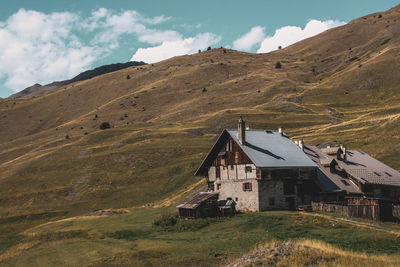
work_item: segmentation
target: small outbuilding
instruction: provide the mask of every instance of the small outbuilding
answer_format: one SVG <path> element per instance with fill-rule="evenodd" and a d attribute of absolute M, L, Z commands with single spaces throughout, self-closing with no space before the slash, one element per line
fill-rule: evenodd
<path fill-rule="evenodd" d="M 236 204 L 233 200 L 229 199 L 227 200 L 219 200 L 218 203 L 219 212 L 220 216 L 231 216 L 235 214 L 236 210 L 235 208 Z"/>
<path fill-rule="evenodd" d="M 218 216 L 218 193 L 210 192 L 200 192 L 182 204 L 178 205 L 177 207 L 180 218 L 193 219 L 209 217 L 214 217 Z"/>

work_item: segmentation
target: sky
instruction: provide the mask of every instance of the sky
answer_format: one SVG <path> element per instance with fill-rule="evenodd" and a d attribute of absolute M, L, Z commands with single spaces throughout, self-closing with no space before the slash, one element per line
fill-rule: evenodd
<path fill-rule="evenodd" d="M 224 47 L 254 53 L 265 53 L 275 50 L 280 46 L 285 47 L 331 28 L 343 25 L 352 20 L 367 14 L 384 11 L 400 3 L 400 1 L 384 0 L 252 0 L 245 1 L 233 0 L 205 0 L 199 1 L 179 0 L 159 1 L 151 0 L 142 1 L 130 0 L 97 1 L 85 0 L 15 0 L 0 2 L 0 97 L 6 97 L 36 83 L 45 84 L 58 80 L 69 79 L 82 72 L 102 65 L 133 60 L 154 63 L 176 56 L 195 53 L 208 47 Z"/>

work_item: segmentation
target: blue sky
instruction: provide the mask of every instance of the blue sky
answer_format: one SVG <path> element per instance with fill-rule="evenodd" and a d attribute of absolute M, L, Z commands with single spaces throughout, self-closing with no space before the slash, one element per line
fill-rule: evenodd
<path fill-rule="evenodd" d="M 312 36 L 329 28 L 335 27 L 367 14 L 386 10 L 398 4 L 398 1 L 384 0 L 352 0 L 311 0 L 297 1 L 291 0 L 269 1 L 265 0 L 241 1 L 232 0 L 196 1 L 181 0 L 169 1 L 138 1 L 116 0 L 110 1 L 68 0 L 16 0 L 1 2 L 0 11 L 0 97 L 5 97 L 37 82 L 43 84 L 70 78 L 85 70 L 105 64 L 135 60 L 142 60 L 146 62 L 156 62 L 173 56 L 193 53 L 208 46 L 217 47 L 222 46 L 255 53 L 272 51 L 280 45 L 284 47 L 302 39 Z"/>

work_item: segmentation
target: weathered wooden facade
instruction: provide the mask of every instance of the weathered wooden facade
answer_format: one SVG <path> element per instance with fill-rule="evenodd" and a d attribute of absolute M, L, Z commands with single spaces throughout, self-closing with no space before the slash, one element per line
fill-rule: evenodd
<path fill-rule="evenodd" d="M 196 173 L 196 175 L 207 177 L 209 192 L 219 192 L 219 200 L 235 200 L 237 210 L 258 211 L 276 209 L 294 209 L 299 205 L 310 204 L 313 196 L 317 194 L 318 188 L 315 184 L 315 180 L 317 173 L 317 165 L 308 158 L 297 145 L 292 142 L 281 130 L 276 131 L 264 130 L 246 130 L 244 122 L 241 118 L 237 130 L 224 130 Z"/>
<path fill-rule="evenodd" d="M 348 201 L 331 203 L 321 202 L 312 202 L 312 209 L 315 211 L 325 211 L 339 213 L 347 215 L 350 217 L 354 217 L 365 218 L 373 220 L 384 221 L 393 221 L 393 202 L 387 199 L 367 198 L 351 197 L 346 200 Z"/>

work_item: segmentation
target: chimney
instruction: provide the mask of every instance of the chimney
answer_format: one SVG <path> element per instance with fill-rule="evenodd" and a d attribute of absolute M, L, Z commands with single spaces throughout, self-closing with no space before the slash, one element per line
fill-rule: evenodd
<path fill-rule="evenodd" d="M 304 144 L 302 139 L 301 138 L 298 142 L 298 144 L 301 150 L 304 151 Z"/>
<path fill-rule="evenodd" d="M 343 160 L 346 161 L 347 161 L 347 150 L 345 146 L 343 146 Z"/>
<path fill-rule="evenodd" d="M 337 154 L 337 159 L 345 161 L 347 160 L 347 156 L 346 147 L 341 144 L 340 147 L 340 151 L 341 149 L 342 153 L 339 153 L 339 150 Z"/>
<path fill-rule="evenodd" d="M 241 115 L 239 120 L 238 127 L 238 137 L 240 144 L 244 145 L 245 143 L 245 131 L 246 131 L 244 119 L 243 121 L 242 117 Z"/>

